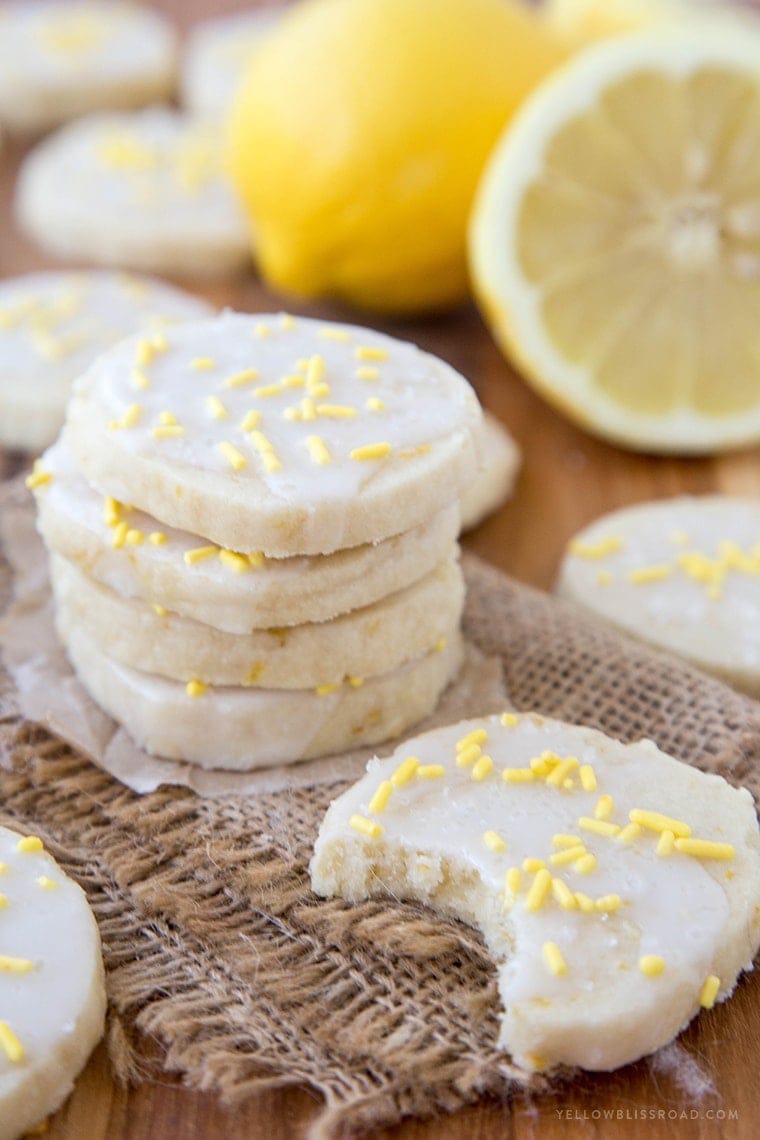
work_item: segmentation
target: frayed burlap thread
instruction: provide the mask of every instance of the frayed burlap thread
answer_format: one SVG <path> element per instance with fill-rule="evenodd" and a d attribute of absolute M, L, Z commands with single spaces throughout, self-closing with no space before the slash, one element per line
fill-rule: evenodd
<path fill-rule="evenodd" d="M 138 1081 L 147 1068 L 146 1041 L 158 1043 L 164 1067 L 181 1075 L 186 1084 L 236 1102 L 267 1086 L 300 1084 L 319 1092 L 326 1103 L 310 1135 L 321 1140 L 394 1123 L 404 1116 L 454 1110 L 486 1093 L 506 1095 L 517 1087 L 545 1088 L 542 1078 L 526 1079 L 496 1047 L 499 1006 L 493 967 L 480 937 L 465 925 L 439 919 L 416 904 L 374 900 L 357 905 L 317 899 L 310 893 L 307 866 L 317 829 L 328 803 L 345 785 L 303 788 L 247 799 L 200 799 L 185 789 L 163 789 L 140 798 L 44 731 L 19 720 L 8 675 L 0 674 L 0 751 L 8 767 L 0 770 L 0 823 L 35 832 L 88 893 L 102 932 L 110 1003 L 109 1045 L 117 1073 L 125 1080 Z M 514 705 L 597 726 L 626 741 L 647 735 L 676 756 L 760 792 L 760 712 L 757 704 L 670 658 L 628 641 L 564 603 L 517 584 L 473 557 L 466 557 L 468 634 L 484 651 L 501 656 Z M 9 592 L 9 574 L 0 567 L 0 599 Z"/>

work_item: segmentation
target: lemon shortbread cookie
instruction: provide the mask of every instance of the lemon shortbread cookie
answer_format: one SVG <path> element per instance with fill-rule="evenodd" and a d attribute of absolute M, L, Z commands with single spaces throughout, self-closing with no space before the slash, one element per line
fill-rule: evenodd
<path fill-rule="evenodd" d="M 454 629 L 446 642 L 425 657 L 357 685 L 350 678 L 340 685 L 327 684 L 307 690 L 295 690 L 207 686 L 195 680 L 186 685 L 127 667 L 107 657 L 81 629 L 59 610 L 56 625 L 78 677 L 96 702 L 126 728 L 133 740 L 151 754 L 190 761 L 202 767 L 247 770 L 308 759 L 393 738 L 431 712 L 444 688 L 460 668 L 462 650 L 460 632 Z"/>
<path fill-rule="evenodd" d="M 51 443 L 63 423 L 65 407 L 73 380 L 104 350 L 142 327 L 148 335 L 161 333 L 167 323 L 210 316 L 213 310 L 208 303 L 154 279 L 102 271 L 98 272 L 46 272 L 29 274 L 0 282 L 0 445 L 37 451 Z"/>
<path fill-rule="evenodd" d="M 750 969 L 760 936 L 760 838 L 751 794 L 673 760 L 647 741 L 625 746 L 597 732 L 531 716 L 509 713 L 442 729 L 405 742 L 390 759 L 371 761 L 366 776 L 332 804 L 321 827 L 311 867 L 313 887 L 321 896 L 342 895 L 352 900 L 389 894 L 415 898 L 481 927 L 497 963 L 503 1011 L 500 1042 L 524 1068 L 544 1070 L 563 1064 L 598 1070 L 614 1069 L 664 1045 L 703 1007 L 729 996 L 742 969 Z"/>
<path fill-rule="evenodd" d="M 276 26 L 285 11 L 284 6 L 274 4 L 199 23 L 191 30 L 183 55 L 181 70 L 181 93 L 184 107 L 193 114 L 221 118 L 228 112 L 251 57 L 262 38 Z"/>
<path fill-rule="evenodd" d="M 520 451 L 509 433 L 493 415 L 484 411 L 482 427 L 479 436 L 480 467 L 476 477 L 463 493 L 461 501 L 462 530 L 468 530 L 479 524 L 482 520 L 495 511 L 510 497 L 520 464 Z"/>
<path fill-rule="evenodd" d="M 223 141 L 217 128 L 199 123 L 169 109 L 156 107 L 133 113 L 89 115 L 62 128 L 32 151 L 21 167 L 15 207 L 22 225 L 41 246 L 54 255 L 154 272 L 207 277 L 238 270 L 250 262 L 248 230 L 223 168 Z"/>
<path fill-rule="evenodd" d="M 66 876 L 35 836 L 24 837 L 0 827 L 0 1140 L 15 1140 L 39 1124 L 63 1103 L 103 1031 L 106 1002 L 99 933 L 82 889 Z"/>
<path fill-rule="evenodd" d="M 176 40 L 169 23 L 154 11 L 116 0 L 106 3 L 95 0 L 5 0 L 0 6 L 0 122 L 15 132 L 40 132 L 75 116 L 98 109 L 137 107 L 169 95 L 174 81 Z"/>
<path fill-rule="evenodd" d="M 634 636 L 675 653 L 754 696 L 760 697 L 760 501 L 727 496 L 683 497 L 637 505 L 605 516 L 584 529 L 569 545 L 562 564 L 558 585 L 559 592 Z"/>
<path fill-rule="evenodd" d="M 392 671 L 407 662 L 424 656 L 448 638 L 459 623 L 465 588 L 457 559 L 451 558 L 417 583 L 366 608 L 354 610 L 329 622 L 261 630 L 239 637 L 168 612 L 164 607 L 124 598 L 86 577 L 71 563 L 55 555 L 50 564 L 56 603 L 69 625 L 80 627 L 108 656 L 134 668 L 185 682 L 199 678 L 212 685 L 243 685 L 267 688 L 304 689 L 327 683 L 342 683 L 348 676 L 357 687 L 368 678 Z"/>
<path fill-rule="evenodd" d="M 258 317 L 227 312 L 217 319 L 173 329 L 160 349 L 145 355 L 143 339 L 127 340 L 105 355 L 77 382 L 68 410 L 66 437 L 78 467 L 97 491 L 139 507 L 172 526 L 182 528 L 237 552 L 263 551 L 267 555 L 321 554 L 386 538 L 422 524 L 460 494 L 476 471 L 480 409 L 470 385 L 448 365 L 411 345 L 370 330 L 287 316 Z"/>
<path fill-rule="evenodd" d="M 454 502 L 416 528 L 377 543 L 368 543 L 324 556 L 267 559 L 260 555 L 242 559 L 191 534 L 163 526 L 149 515 L 96 494 L 77 471 L 64 443 L 59 442 L 44 455 L 31 481 L 36 489 L 38 527 L 48 548 L 76 564 L 86 575 L 125 598 L 138 598 L 232 634 L 248 634 L 251 630 L 327 621 L 350 610 L 366 607 L 392 593 L 403 590 L 427 575 L 454 550 L 459 522 L 459 506 Z"/>

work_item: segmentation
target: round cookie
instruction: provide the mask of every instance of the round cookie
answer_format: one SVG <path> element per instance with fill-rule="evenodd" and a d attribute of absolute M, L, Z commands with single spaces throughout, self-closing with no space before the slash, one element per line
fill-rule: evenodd
<path fill-rule="evenodd" d="M 701 1008 L 729 996 L 741 971 L 750 968 L 760 940 L 760 836 L 751 793 L 672 759 L 647 740 L 626 746 L 590 729 L 567 725 L 530 714 L 507 713 L 440 729 L 407 741 L 388 759 L 370 761 L 366 775 L 332 804 L 320 829 L 311 866 L 312 887 L 321 896 L 414 898 L 481 928 L 497 964 L 502 1005 L 500 1043 L 527 1070 L 549 1070 L 561 1064 L 595 1070 L 612 1070 L 668 1043 Z"/>
<path fill-rule="evenodd" d="M 98 109 L 126 109 L 169 97 L 174 80 L 176 39 L 169 23 L 155 11 L 117 0 L 105 4 L 96 0 L 34 0 L 5 0 L 0 7 L 0 123 L 17 132 L 42 132 L 68 119 Z"/>
<path fill-rule="evenodd" d="M 755 697 L 760 697 L 760 501 L 726 496 L 681 497 L 636 505 L 604 516 L 579 533 L 568 546 L 558 580 L 558 592 L 633 636 L 676 654 Z"/>
<path fill-rule="evenodd" d="M 60 441 L 44 455 L 34 481 L 37 504 L 37 525 L 49 550 L 68 559 L 92 579 L 125 598 L 144 598 L 173 612 L 232 634 L 247 634 L 254 630 L 326 621 L 354 609 L 363 608 L 420 580 L 454 552 L 459 522 L 459 507 L 455 501 L 418 527 L 380 542 L 344 549 L 327 556 L 257 559 L 244 565 L 190 533 L 169 529 L 138 510 L 104 503 L 79 474 L 64 443 Z"/>
<path fill-rule="evenodd" d="M 208 303 L 155 279 L 103 271 L 89 272 L 39 272 L 0 281 L 0 445 L 37 452 L 52 442 L 60 430 L 72 382 L 107 348 L 142 328 L 149 335 L 161 332 L 167 323 L 211 316 L 213 309 Z"/>
<path fill-rule="evenodd" d="M 125 598 L 93 582 L 68 561 L 54 554 L 50 567 L 55 599 L 67 625 L 80 628 L 110 657 L 133 668 L 183 682 L 199 679 L 207 684 L 249 686 L 272 689 L 306 689 L 325 684 L 339 684 L 350 677 L 355 685 L 430 653 L 460 622 L 465 587 L 457 559 L 452 557 L 418 582 L 363 609 L 354 610 L 330 622 L 263 630 L 242 636 L 222 632 L 157 606 Z"/>
<path fill-rule="evenodd" d="M 227 114 L 245 72 L 249 60 L 262 38 L 277 25 L 285 10 L 282 5 L 271 5 L 221 17 L 195 25 L 191 30 L 184 49 L 181 68 L 181 94 L 183 106 L 192 114 L 220 119 Z"/>
<path fill-rule="evenodd" d="M 36 837 L 23 837 L 8 829 L 0 827 L 0 1140 L 15 1140 L 44 1121 L 70 1094 L 75 1080 L 104 1031 L 106 1000 L 99 933 L 84 893 L 76 883 L 65 875 Z"/>
<path fill-rule="evenodd" d="M 275 764 L 291 763 L 390 739 L 431 712 L 444 688 L 455 675 L 461 663 L 462 650 L 460 630 L 453 629 L 446 645 L 424 657 L 356 687 L 348 682 L 327 690 L 279 690 L 233 687 L 200 689 L 129 668 L 106 657 L 90 638 L 58 612 L 57 627 L 77 676 L 96 702 L 125 727 L 138 746 L 155 755 L 188 761 L 202 767 L 249 771 Z"/>
<path fill-rule="evenodd" d="M 154 106 L 142 111 L 119 114 L 94 114 L 70 123 L 39 144 L 22 163 L 16 193 L 16 212 L 22 226 L 47 252 L 60 257 L 151 272 L 208 278 L 238 271 L 251 263 L 247 225 L 224 172 L 223 139 L 216 126 L 189 119 L 175 111 Z"/>
<path fill-rule="evenodd" d="M 84 477 L 100 492 L 130 503 L 166 522 L 238 552 L 262 551 L 268 555 L 321 554 L 389 537 L 420 525 L 457 496 L 476 472 L 476 431 L 482 413 L 470 385 L 448 365 L 411 345 L 370 330 L 289 316 L 264 318 L 227 312 L 216 319 L 173 330 L 161 352 L 155 352 L 144 372 L 148 386 L 135 387 L 134 370 L 141 353 L 141 341 L 125 341 L 105 355 L 77 382 L 68 409 L 66 440 Z"/>
<path fill-rule="evenodd" d="M 462 531 L 466 531 L 473 528 L 501 506 L 511 495 L 520 464 L 520 451 L 510 434 L 491 413 L 484 411 L 479 441 L 480 465 L 475 479 L 463 492 L 461 498 Z"/>

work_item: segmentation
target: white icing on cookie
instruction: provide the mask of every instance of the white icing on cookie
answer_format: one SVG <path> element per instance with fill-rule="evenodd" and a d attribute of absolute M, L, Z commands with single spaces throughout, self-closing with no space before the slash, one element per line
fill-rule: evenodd
<path fill-rule="evenodd" d="M 333 803 L 321 827 L 311 870 L 317 893 L 360 898 L 390 890 L 416 897 L 480 925 L 499 963 L 499 986 L 504 1007 L 501 1040 L 522 1066 L 543 1069 L 562 1063 L 594 1069 L 613 1069 L 667 1042 L 697 1010 L 707 977 L 718 976 L 720 994 L 727 996 L 740 969 L 749 967 L 759 939 L 760 843 L 751 795 L 670 759 L 648 741 L 626 747 L 598 733 L 529 715 L 506 714 L 441 729 L 404 743 L 390 759 L 371 761 L 366 776 Z"/>
<path fill-rule="evenodd" d="M 182 64 L 181 84 L 183 105 L 193 114 L 221 118 L 229 109 L 251 57 L 263 38 L 276 27 L 285 10 L 283 4 L 266 6 L 225 16 L 197 24 L 191 29 L 185 49 Z"/>
<path fill-rule="evenodd" d="M 54 1111 L 70 1092 L 75 1078 L 104 1030 L 105 996 L 98 930 L 83 892 L 45 852 L 40 841 L 0 827 L 0 1140 L 14 1140 Z"/>
<path fill-rule="evenodd" d="M 638 638 L 678 654 L 753 695 L 760 695 L 760 501 L 727 496 L 683 497 L 626 508 L 603 517 L 581 532 L 569 545 L 561 570 L 558 587 L 561 593 Z"/>

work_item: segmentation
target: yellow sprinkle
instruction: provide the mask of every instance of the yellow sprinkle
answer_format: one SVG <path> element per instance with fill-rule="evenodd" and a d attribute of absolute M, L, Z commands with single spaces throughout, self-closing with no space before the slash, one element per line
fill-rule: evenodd
<path fill-rule="evenodd" d="M 193 679 L 186 684 L 186 692 L 188 696 L 195 698 L 204 694 L 207 690 L 208 686 L 199 680 Z"/>
<path fill-rule="evenodd" d="M 562 787 L 568 790 L 572 790 L 575 786 L 575 781 L 571 778 L 565 778 L 562 783 Z"/>
<path fill-rule="evenodd" d="M 306 437 L 306 444 L 313 462 L 319 465 L 328 465 L 331 461 L 331 456 L 328 448 L 324 441 L 321 437 L 314 435 L 310 435 Z"/>
<path fill-rule="evenodd" d="M 571 756 L 564 759 L 554 767 L 546 778 L 546 783 L 555 786 L 561 786 L 565 778 L 579 766 L 579 760 L 575 757 Z"/>
<path fill-rule="evenodd" d="M 391 782 L 395 788 L 403 787 L 413 779 L 420 765 L 419 759 L 413 756 L 405 758 L 391 776 Z"/>
<path fill-rule="evenodd" d="M 316 686 L 315 691 L 317 695 L 322 696 L 328 695 L 338 689 L 339 685 L 336 683 L 327 683 Z"/>
<path fill-rule="evenodd" d="M 483 841 L 488 848 L 493 852 L 498 853 L 505 851 L 507 846 L 503 838 L 496 832 L 492 830 L 487 830 L 483 835 Z"/>
<path fill-rule="evenodd" d="M 418 777 L 425 779 L 433 779 L 442 777 L 445 773 L 445 767 L 439 764 L 432 764 L 428 765 L 420 765 L 417 770 Z"/>
<path fill-rule="evenodd" d="M 553 975 L 558 976 L 563 975 L 567 973 L 567 965 L 557 944 L 550 941 L 543 943 L 542 952 L 543 959 L 547 968 Z"/>
<path fill-rule="evenodd" d="M 384 361 L 388 359 L 388 350 L 383 348 L 366 346 L 358 346 L 355 350 L 355 356 L 358 361 Z"/>
<path fill-rule="evenodd" d="M 639 968 L 642 973 L 649 977 L 655 977 L 662 973 L 665 968 L 665 963 L 662 957 L 654 955 L 645 955 L 639 959 Z"/>
<path fill-rule="evenodd" d="M 349 826 L 354 830 L 372 839 L 376 839 L 383 835 L 384 830 L 381 824 L 376 821 L 370 820 L 358 814 L 353 814 L 349 820 Z"/>
<path fill-rule="evenodd" d="M 656 847 L 656 852 L 658 856 L 665 857 L 671 855 L 675 848 L 675 837 L 673 832 L 666 829 L 660 833 Z"/>
<path fill-rule="evenodd" d="M 224 404 L 218 396 L 214 395 L 210 395 L 206 402 L 209 413 L 214 419 L 222 419 L 228 417 L 228 411 Z"/>
<path fill-rule="evenodd" d="M 34 969 L 34 962 L 28 959 L 0 954 L 0 972 L 15 973 L 28 973 Z"/>
<path fill-rule="evenodd" d="M 672 572 L 672 567 L 662 564 L 635 569 L 629 572 L 628 577 L 629 581 L 635 585 L 640 585 L 647 584 L 664 580 L 671 576 Z"/>
<path fill-rule="evenodd" d="M 0 1045 L 11 1063 L 18 1063 L 24 1059 L 25 1054 L 23 1046 L 17 1036 L 6 1022 L 0 1021 Z"/>
<path fill-rule="evenodd" d="M 575 892 L 574 896 L 578 906 L 582 913 L 588 914 L 595 913 L 595 904 L 594 900 L 582 892 Z"/>
<path fill-rule="evenodd" d="M 433 648 L 435 652 L 439 653 L 444 651 L 447 645 L 447 641 L 445 637 L 441 636 L 436 642 Z"/>
<path fill-rule="evenodd" d="M 487 741 L 488 737 L 488 733 L 486 729 L 482 728 L 478 728 L 471 731 L 457 740 L 455 747 L 457 752 L 461 752 L 474 744 L 481 745 Z"/>
<path fill-rule="evenodd" d="M 552 842 L 553 846 L 563 848 L 571 848 L 577 846 L 583 846 L 583 839 L 570 834 L 558 833 L 552 837 Z"/>
<path fill-rule="evenodd" d="M 563 850 L 553 853 L 550 857 L 550 863 L 555 866 L 563 866 L 574 862 L 578 859 L 586 854 L 585 846 L 581 843 L 573 847 L 569 847 Z"/>
<path fill-rule="evenodd" d="M 178 422 L 176 418 L 172 412 L 165 410 L 160 413 L 158 417 L 159 423 L 164 426 L 177 426 Z"/>
<path fill-rule="evenodd" d="M 136 346 L 136 363 L 138 367 L 145 367 L 151 363 L 156 353 L 156 349 L 149 339 L 141 339 Z"/>
<path fill-rule="evenodd" d="M 258 369 L 254 368 L 251 368 L 241 371 L 227 378 L 224 383 L 224 387 L 230 389 L 244 386 L 254 381 L 259 375 Z"/>
<path fill-rule="evenodd" d="M 32 473 L 26 477 L 25 482 L 26 487 L 33 490 L 49 484 L 52 480 L 52 473 L 44 470 L 35 463 Z"/>
<path fill-rule="evenodd" d="M 337 419 L 354 418 L 357 414 L 357 409 L 348 405 L 339 405 L 320 403 L 316 405 L 317 415 L 329 418 L 339 418 Z"/>
<path fill-rule="evenodd" d="M 191 362 L 190 367 L 194 370 L 209 370 L 215 367 L 215 361 L 209 357 L 195 357 Z"/>
<path fill-rule="evenodd" d="M 713 1008 L 720 988 L 720 980 L 718 976 L 714 975 L 708 975 L 701 989 L 699 1000 L 701 1007 L 708 1009 Z"/>
<path fill-rule="evenodd" d="M 621 899 L 619 895 L 615 894 L 606 895 L 598 897 L 595 901 L 595 909 L 601 913 L 613 913 L 618 910 L 621 905 Z"/>
<path fill-rule="evenodd" d="M 502 779 L 508 783 L 525 783 L 535 781 L 536 775 L 532 769 L 528 768 L 507 768 L 502 770 Z"/>
<path fill-rule="evenodd" d="M 268 451 L 261 454 L 261 461 L 266 471 L 272 473 L 281 470 L 282 464 L 278 457 L 272 451 Z"/>
<path fill-rule="evenodd" d="M 241 429 L 246 432 L 250 432 L 256 429 L 259 425 L 261 421 L 261 412 L 257 409 L 251 409 L 244 416 L 240 424 Z"/>
<path fill-rule="evenodd" d="M 39 852 L 45 849 L 42 841 L 39 837 L 33 836 L 27 836 L 20 839 L 16 845 L 16 850 L 22 853 Z"/>
<path fill-rule="evenodd" d="M 352 675 L 348 675 L 346 678 L 347 683 L 352 687 L 355 688 L 361 687 L 364 683 L 364 678 L 359 676 Z"/>
<path fill-rule="evenodd" d="M 675 838 L 675 848 L 681 853 L 700 858 L 724 860 L 732 860 L 735 855 L 735 848 L 729 844 L 704 840 L 697 838 Z"/>
<path fill-rule="evenodd" d="M 280 383 L 281 388 L 285 389 L 302 388 L 305 384 L 305 379 L 301 375 L 295 374 L 290 374 L 281 378 Z"/>
<path fill-rule="evenodd" d="M 306 372 L 306 380 L 307 388 L 311 391 L 316 387 L 322 384 L 324 380 L 326 372 L 326 365 L 323 357 L 318 354 L 314 354 L 309 360 Z"/>
<path fill-rule="evenodd" d="M 148 541 L 151 545 L 158 546 L 165 545 L 168 541 L 165 533 L 158 531 L 153 531 L 148 536 Z"/>
<path fill-rule="evenodd" d="M 594 792 L 597 788 L 597 782 L 594 770 L 591 765 L 582 765 L 579 770 L 579 774 L 581 785 L 584 791 L 589 792 Z"/>
<path fill-rule="evenodd" d="M 136 546 L 142 545 L 145 537 L 143 532 L 140 530 L 135 528 L 131 528 L 127 530 L 125 537 L 125 541 L 127 545 Z"/>
<path fill-rule="evenodd" d="M 532 883 L 526 895 L 524 905 L 525 909 L 530 912 L 538 911 L 546 899 L 551 889 L 552 876 L 546 868 L 541 868 L 536 873 Z"/>
<path fill-rule="evenodd" d="M 611 584 L 613 580 L 613 576 L 608 570 L 600 570 L 596 576 L 596 581 L 599 586 L 605 587 Z"/>
<path fill-rule="evenodd" d="M 587 817 L 581 817 L 578 822 L 581 829 L 602 836 L 611 838 L 619 834 L 621 830 L 619 825 L 604 820 Z"/>
<path fill-rule="evenodd" d="M 573 893 L 564 881 L 553 876 L 552 881 L 552 893 L 555 900 L 563 909 L 570 910 L 577 908 L 577 902 Z"/>
<path fill-rule="evenodd" d="M 508 869 L 505 875 L 505 889 L 515 895 L 519 892 L 521 877 L 521 873 L 519 867 L 513 866 Z"/>
<path fill-rule="evenodd" d="M 482 782 L 494 770 L 494 763 L 491 757 L 487 755 L 481 755 L 474 765 L 471 774 L 471 780 L 478 782 Z"/>
<path fill-rule="evenodd" d="M 588 874 L 594 871 L 597 866 L 597 861 L 596 856 L 589 852 L 580 857 L 574 864 L 574 870 L 580 874 Z"/>
<path fill-rule="evenodd" d="M 672 831 L 676 837 L 688 838 L 691 834 L 691 829 L 688 824 L 656 812 L 639 809 L 632 809 L 629 813 L 629 820 L 645 828 L 660 832 L 666 830 Z"/>
<path fill-rule="evenodd" d="M 379 413 L 385 411 L 386 406 L 383 400 L 376 397 L 369 397 L 365 403 L 365 407 L 370 411 Z"/>
<path fill-rule="evenodd" d="M 168 340 L 164 334 L 159 332 L 153 335 L 151 339 L 151 344 L 155 354 L 167 351 L 169 346 Z"/>
<path fill-rule="evenodd" d="M 602 795 L 597 802 L 594 811 L 594 817 L 598 820 L 608 820 L 614 812 L 614 801 L 610 795 Z"/>
<path fill-rule="evenodd" d="M 270 326 L 263 322 L 259 322 L 254 326 L 253 335 L 258 338 L 265 338 L 271 335 L 271 331 Z"/>
<path fill-rule="evenodd" d="M 349 342 L 351 339 L 351 334 L 346 330 L 331 326 L 327 326 L 318 330 L 318 336 L 324 339 L 339 342 Z"/>
<path fill-rule="evenodd" d="M 299 358 L 295 364 L 295 370 L 304 373 L 307 371 L 309 364 L 309 358 Z"/>
<path fill-rule="evenodd" d="M 636 823 L 628 823 L 620 832 L 617 837 L 617 840 L 626 844 L 630 844 L 636 839 L 640 837 L 642 833 L 641 827 Z"/>
<path fill-rule="evenodd" d="M 193 565 L 207 559 L 215 556 L 219 550 L 214 544 L 191 549 L 185 552 L 183 556 L 185 564 Z"/>
<path fill-rule="evenodd" d="M 232 469 L 236 471 L 242 471 L 247 465 L 247 461 L 244 455 L 231 443 L 227 441 L 223 441 L 218 444 L 218 449 L 226 460 Z"/>
<path fill-rule="evenodd" d="M 7 897 L 3 894 L 0 893 L 0 910 L 4 909 L 9 905 Z"/>
<path fill-rule="evenodd" d="M 107 526 L 112 527 L 116 526 L 120 520 L 120 516 L 121 504 L 112 497 L 108 496 L 104 498 L 103 515 L 103 520 Z"/>
<path fill-rule="evenodd" d="M 685 545 L 689 543 L 689 535 L 684 531 L 680 529 L 676 529 L 670 533 L 670 541 L 677 545 Z"/>
<path fill-rule="evenodd" d="M 283 390 L 279 384 L 271 384 L 258 387 L 253 390 L 253 395 L 259 397 L 267 398 L 282 394 Z"/>
<path fill-rule="evenodd" d="M 546 867 L 546 863 L 541 859 L 534 857 L 527 857 L 523 860 L 522 867 L 523 870 L 529 873 L 534 873 Z"/>
<path fill-rule="evenodd" d="M 115 430 L 120 429 L 130 429 L 135 427 L 141 415 L 142 411 L 141 405 L 134 403 L 129 405 L 120 419 L 111 420 L 108 425 L 109 429 Z"/>
<path fill-rule="evenodd" d="M 252 552 L 247 555 L 248 563 L 254 568 L 260 568 L 266 560 L 263 552 Z"/>
<path fill-rule="evenodd" d="M 246 572 L 251 568 L 247 557 L 236 552 L 226 549 L 219 550 L 219 559 L 223 564 L 237 573 L 242 573 Z"/>
<path fill-rule="evenodd" d="M 381 813 L 385 810 L 393 790 L 393 786 L 390 780 L 383 780 L 379 785 L 369 803 L 368 809 L 371 814 L 376 814 Z"/>
<path fill-rule="evenodd" d="M 621 550 L 623 546 L 623 539 L 618 536 L 610 536 L 593 543 L 588 543 L 578 540 L 571 542 L 569 548 L 570 554 L 583 559 L 596 560 L 604 558 Z"/>
<path fill-rule="evenodd" d="M 157 603 L 152 603 L 152 607 L 154 611 L 159 617 L 163 617 L 167 615 L 168 611 L 165 607 Z"/>
<path fill-rule="evenodd" d="M 279 324 L 281 329 L 285 331 L 291 331 L 296 327 L 297 323 L 295 318 L 290 314 L 285 313 L 280 316 Z"/>
<path fill-rule="evenodd" d="M 517 715 L 511 712 L 503 712 L 500 717 L 500 723 L 507 728 L 513 728 L 517 726 L 519 722 L 519 719 Z"/>
<path fill-rule="evenodd" d="M 153 428 L 151 433 L 154 438 L 159 439 L 178 438 L 185 435 L 185 429 L 178 425 L 161 425 Z"/>
<path fill-rule="evenodd" d="M 473 741 L 470 745 L 458 751 L 456 762 L 457 767 L 467 767 L 480 758 L 482 751 L 479 743 Z"/>
<path fill-rule="evenodd" d="M 378 367 L 367 366 L 357 368 L 355 372 L 356 378 L 367 381 L 373 381 L 378 379 L 380 374 Z"/>
<path fill-rule="evenodd" d="M 53 879 L 44 875 L 37 878 L 36 882 L 43 890 L 54 890 L 58 888 L 58 883 Z"/>
<path fill-rule="evenodd" d="M 113 530 L 111 544 L 114 549 L 121 549 L 125 544 L 127 535 L 130 529 L 126 521 L 122 521 L 117 523 Z"/>
<path fill-rule="evenodd" d="M 370 461 L 385 458 L 392 451 L 392 446 L 388 441 L 365 445 L 352 449 L 349 454 L 351 459 L 358 461 Z"/>

